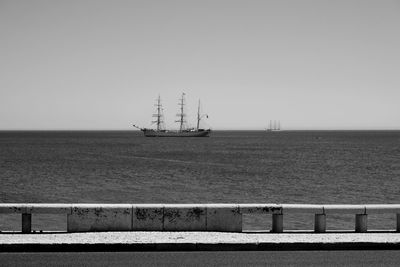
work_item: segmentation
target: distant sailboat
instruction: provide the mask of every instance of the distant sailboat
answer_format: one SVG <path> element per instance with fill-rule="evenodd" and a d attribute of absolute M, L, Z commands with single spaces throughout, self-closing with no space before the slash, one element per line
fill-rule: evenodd
<path fill-rule="evenodd" d="M 265 130 L 268 132 L 272 132 L 281 131 L 281 128 L 280 121 L 276 121 L 275 119 L 272 123 L 272 120 L 270 120 L 268 128 Z"/>
<path fill-rule="evenodd" d="M 184 113 L 185 99 L 185 93 L 183 93 L 178 105 L 180 106 L 179 113 L 177 114 L 178 118 L 175 122 L 179 122 L 179 131 L 174 131 L 166 130 L 165 127 L 163 112 L 160 96 L 158 98 L 155 106 L 157 107 L 156 112 L 157 113 L 152 115 L 157 119 L 151 122 L 156 124 L 156 129 L 143 128 L 133 125 L 134 127 L 139 129 L 143 132 L 146 137 L 207 137 L 211 133 L 211 129 L 204 129 L 200 128 L 200 122 L 202 118 L 207 117 L 208 119 L 208 115 L 204 114 L 200 114 L 200 99 L 198 104 L 197 123 L 196 128 L 186 128 L 186 114 Z"/>

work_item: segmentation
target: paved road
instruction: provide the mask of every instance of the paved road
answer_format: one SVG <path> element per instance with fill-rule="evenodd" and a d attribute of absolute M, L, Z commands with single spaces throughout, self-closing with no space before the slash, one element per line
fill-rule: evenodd
<path fill-rule="evenodd" d="M 392 250 L 387 251 L 381 250 L 379 251 L 280 251 L 242 252 L 238 251 L 232 252 L 105 252 L 51 253 L 0 253 L 0 265 L 3 266 L 267 266 L 366 266 L 399 266 L 400 262 L 400 251 Z"/>

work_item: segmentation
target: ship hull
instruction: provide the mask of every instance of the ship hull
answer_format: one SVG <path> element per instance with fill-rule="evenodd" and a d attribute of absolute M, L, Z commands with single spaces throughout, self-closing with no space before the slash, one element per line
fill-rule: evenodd
<path fill-rule="evenodd" d="M 144 129 L 143 132 L 145 137 L 208 137 L 211 131 L 210 130 L 190 131 L 181 131 L 183 132 L 178 131 L 174 132 L 175 131 L 158 131 L 154 130 Z"/>

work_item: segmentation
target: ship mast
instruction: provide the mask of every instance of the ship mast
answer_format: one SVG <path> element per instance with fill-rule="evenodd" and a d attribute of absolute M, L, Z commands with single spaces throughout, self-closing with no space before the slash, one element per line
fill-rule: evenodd
<path fill-rule="evenodd" d="M 151 122 L 156 123 L 157 127 L 157 131 L 160 131 L 161 129 L 161 124 L 163 123 L 162 116 L 162 108 L 160 94 L 157 99 L 157 103 L 155 105 L 157 108 L 157 113 L 152 116 L 157 118 L 155 119 L 157 120 Z"/>
<path fill-rule="evenodd" d="M 186 121 L 185 120 L 185 115 L 184 111 L 185 99 L 184 100 L 185 93 L 182 93 L 182 96 L 179 103 L 178 104 L 180 107 L 180 113 L 177 114 L 177 115 L 179 118 L 179 120 L 175 121 L 180 123 L 180 130 L 181 132 L 184 128 L 184 125 Z"/>
<path fill-rule="evenodd" d="M 201 118 L 200 113 L 200 98 L 198 102 L 198 106 L 197 121 L 197 130 L 199 130 L 199 126 Z"/>
<path fill-rule="evenodd" d="M 208 115 L 206 114 L 201 114 L 201 109 L 200 98 L 198 104 L 197 120 L 197 130 L 199 130 L 200 126 L 200 122 L 203 117 L 204 117 L 208 118 Z"/>

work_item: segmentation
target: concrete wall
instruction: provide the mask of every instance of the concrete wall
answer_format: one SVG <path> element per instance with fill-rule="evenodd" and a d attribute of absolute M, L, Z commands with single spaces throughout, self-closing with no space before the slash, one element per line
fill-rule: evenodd
<path fill-rule="evenodd" d="M 163 231 L 164 212 L 164 208 L 162 204 L 143 204 L 141 205 L 133 205 L 132 220 L 132 230 L 139 231 Z"/>
<path fill-rule="evenodd" d="M 219 231 L 242 232 L 242 214 L 270 214 L 272 218 L 272 232 L 283 232 L 283 222 L 285 214 L 311 213 L 315 214 L 315 232 L 326 232 L 326 217 L 332 214 L 355 214 L 355 232 L 367 232 L 367 226 L 368 214 L 375 214 L 388 213 L 397 214 L 397 231 L 400 231 L 400 204 L 380 205 L 326 205 L 304 204 L 44 204 L 16 203 L 0 204 L 0 213 L 18 213 L 22 215 L 22 232 L 27 233 L 31 231 L 32 214 L 67 214 L 67 232 L 107 231 Z"/>
<path fill-rule="evenodd" d="M 71 213 L 67 214 L 67 232 L 105 231 L 128 231 L 132 230 L 132 205 L 110 205 L 105 204 L 101 205 L 95 204 L 88 204 L 84 205 L 72 205 Z"/>
<path fill-rule="evenodd" d="M 168 231 L 205 231 L 207 228 L 207 214 L 205 205 L 164 205 L 164 215 L 163 230 Z"/>
<path fill-rule="evenodd" d="M 241 232 L 242 230 L 242 215 L 240 211 L 239 205 L 235 204 L 222 204 L 218 205 L 207 205 L 207 224 L 206 231 L 220 231 Z"/>

